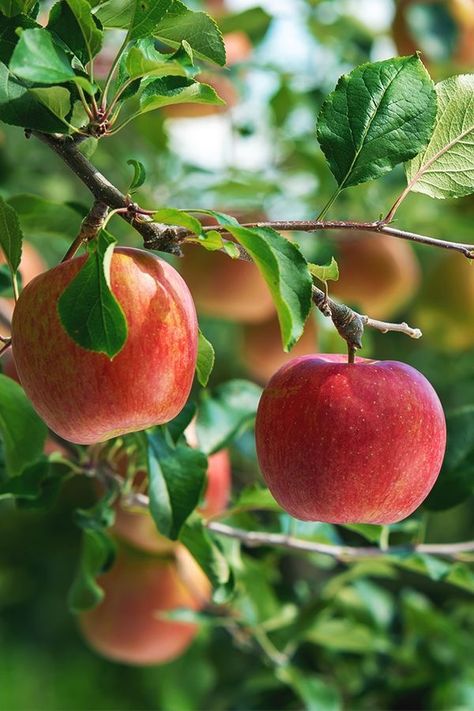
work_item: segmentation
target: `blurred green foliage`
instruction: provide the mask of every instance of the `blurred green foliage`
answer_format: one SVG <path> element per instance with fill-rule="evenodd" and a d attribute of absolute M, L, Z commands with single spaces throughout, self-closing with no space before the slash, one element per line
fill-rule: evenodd
<path fill-rule="evenodd" d="M 233 608 L 240 624 L 235 626 L 223 607 L 215 616 L 203 615 L 200 635 L 183 657 L 162 667 L 140 669 L 106 662 L 86 647 L 67 608 L 67 595 L 80 553 L 80 534 L 73 522 L 73 509 L 93 504 L 94 494 L 88 483 L 77 478 L 67 483 L 52 513 L 17 510 L 8 502 L 0 502 L 0 707 L 6 711 L 44 711 L 157 709 L 180 711 L 243 709 L 424 709 L 467 710 L 474 708 L 472 580 L 467 567 L 453 570 L 451 581 L 432 559 L 402 561 L 396 567 L 382 559 L 345 566 L 323 556 L 284 555 L 271 549 L 241 550 L 228 540 L 223 547 L 237 574 L 237 592 Z M 241 100 L 228 114 L 196 119 L 170 119 L 158 112 L 142 116 L 119 136 L 102 140 L 93 157 L 94 164 L 124 191 L 131 182 L 130 158 L 146 166 L 147 182 L 136 190 L 135 198 L 142 206 L 264 211 L 271 219 L 309 219 L 319 212 L 336 187 L 315 138 L 315 121 L 323 100 L 342 73 L 365 61 L 386 58 L 397 53 L 391 30 L 396 4 L 388 0 L 355 3 L 349 0 L 276 2 L 244 3 L 247 12 L 222 19 L 222 29 L 247 31 L 254 45 L 252 56 L 222 72 L 234 82 Z M 429 504 L 391 534 L 394 543 L 425 534 L 427 542 L 459 541 L 473 538 L 472 502 L 473 457 L 467 434 L 473 430 L 474 374 L 472 351 L 441 350 L 434 333 L 420 343 L 396 334 L 367 333 L 364 354 L 406 361 L 421 370 L 435 386 L 464 449 L 464 459 L 450 458 Z M 53 265 L 64 253 L 91 200 L 86 190 L 41 143 L 26 139 L 20 129 L 2 125 L 0 136 L 0 189 L 22 215 L 25 235 Z M 472 242 L 473 198 L 438 202 L 422 195 L 410 195 L 397 213 L 397 226 L 449 240 Z M 410 15 L 435 79 L 470 69 L 456 64 L 456 22 L 445 2 Z M 405 185 L 400 167 L 382 179 L 344 192 L 331 212 L 332 218 L 370 220 L 385 214 Z M 241 355 L 242 326 L 202 316 L 200 325 L 216 351 L 216 366 L 210 380 L 213 387 L 231 378 L 249 377 Z M 252 435 L 247 429 L 232 444 L 235 484 L 234 499 L 258 478 Z M 322 542 L 364 544 L 361 532 L 320 524 L 297 524 L 297 534 Z M 307 258 L 326 264 L 338 251 L 329 235 L 296 235 Z M 244 527 L 273 530 L 276 524 L 267 514 L 236 513 L 231 522 Z M 342 351 L 342 341 L 320 317 L 320 350 Z M 418 245 L 414 250 L 425 278 L 443 255 Z M 111 225 L 121 242 L 137 245 L 137 235 L 117 218 Z M 396 317 L 413 323 L 414 298 Z M 288 530 L 290 517 L 278 515 L 278 530 Z M 38 216 L 36 220 L 30 204 L 38 200 Z M 281 663 L 280 653 L 292 659 L 289 666 Z M 449 285 L 439 284 L 449 302 Z M 228 3 L 238 14 L 239 2 Z"/>

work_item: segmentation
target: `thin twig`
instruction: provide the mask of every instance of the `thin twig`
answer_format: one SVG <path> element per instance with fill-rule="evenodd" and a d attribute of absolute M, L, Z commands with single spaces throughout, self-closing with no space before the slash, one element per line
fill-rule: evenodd
<path fill-rule="evenodd" d="M 109 210 L 108 206 L 102 201 L 96 200 L 92 208 L 82 222 L 79 233 L 70 246 L 61 262 L 65 262 L 73 258 L 82 246 L 95 238 L 106 220 Z"/>
<path fill-rule="evenodd" d="M 214 521 L 209 521 L 206 525 L 208 529 L 214 533 L 239 540 L 248 547 L 275 546 L 287 549 L 327 555 L 343 561 L 358 558 L 367 558 L 384 557 L 391 554 L 398 554 L 421 553 L 455 558 L 462 554 L 474 552 L 474 541 L 445 544 L 421 544 L 398 546 L 389 546 L 383 550 L 376 546 L 360 547 L 319 543 L 281 534 L 251 531 L 238 528 Z"/>
<path fill-rule="evenodd" d="M 392 554 L 422 553 L 456 558 L 461 555 L 474 552 L 474 540 L 465 542 L 442 544 L 423 544 L 388 546 L 383 549 L 375 546 L 359 547 L 321 543 L 305 540 L 290 535 L 251 531 L 238 528 L 210 519 L 205 524 L 208 530 L 221 535 L 239 540 L 248 547 L 271 546 L 281 547 L 287 549 L 327 555 L 343 561 L 355 558 L 368 558 L 381 557 Z M 138 493 L 132 493 L 122 498 L 124 506 L 148 512 L 149 508 L 149 496 Z"/>
<path fill-rule="evenodd" d="M 394 237 L 421 244 L 460 252 L 469 259 L 474 259 L 474 244 L 452 242 L 411 232 L 388 226 L 385 222 L 329 221 L 268 221 L 255 223 L 245 223 L 240 226 L 249 228 L 262 227 L 272 228 L 278 231 L 297 231 L 310 233 L 328 230 L 343 230 L 372 232 Z M 212 230 L 222 233 L 228 233 L 228 227 L 224 225 L 203 227 L 204 232 Z"/>
<path fill-rule="evenodd" d="M 418 328 L 410 327 L 406 322 L 398 323 L 391 323 L 373 319 L 366 315 L 361 315 L 365 325 L 380 331 L 383 333 L 392 332 L 397 332 L 402 333 L 414 339 L 418 339 L 422 337 L 422 331 Z"/>

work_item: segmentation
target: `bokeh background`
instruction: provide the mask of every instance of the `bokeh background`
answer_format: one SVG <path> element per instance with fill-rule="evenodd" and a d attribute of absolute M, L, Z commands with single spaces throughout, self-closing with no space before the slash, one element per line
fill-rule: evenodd
<path fill-rule="evenodd" d="M 436 580 L 436 571 L 396 569 L 381 562 L 363 562 L 347 567 L 321 556 L 289 556 L 266 549 L 242 552 L 235 609 L 248 627 L 262 625 L 275 632 L 276 643 L 296 642 L 295 677 L 285 680 L 253 638 L 207 618 L 191 648 L 174 663 L 143 669 L 108 662 L 89 649 L 81 638 L 65 601 L 79 556 L 80 534 L 73 521 L 73 510 L 94 500 L 89 484 L 76 478 L 63 490 L 53 512 L 16 511 L 9 503 L 0 502 L 0 708 L 6 711 L 95 709 L 183 711 L 241 709 L 474 709 L 474 668 L 472 662 L 474 607 L 469 586 Z M 210 2 L 228 39 L 230 66 L 225 70 L 205 69 L 206 77 L 230 103 L 227 110 L 207 115 L 186 114 L 186 107 L 145 115 L 116 137 L 102 141 L 92 160 L 122 190 L 130 183 L 129 157 L 144 162 L 149 178 L 136 197 L 141 205 L 217 209 L 234 213 L 243 219 L 311 219 L 330 197 L 335 185 L 315 137 L 316 118 L 322 102 L 341 74 L 360 64 L 418 50 L 435 80 L 474 70 L 474 2 L 470 0 L 424 1 L 354 0 L 227 0 L 225 8 Z M 420 369 L 434 384 L 457 432 L 466 442 L 463 464 L 455 477 L 441 481 L 435 496 L 404 528 L 435 542 L 463 541 L 473 537 L 472 503 L 474 450 L 469 449 L 469 433 L 474 431 L 474 271 L 458 256 L 389 239 L 359 237 L 356 243 L 345 234 L 323 233 L 316 235 L 292 234 L 312 261 L 326 264 L 335 255 L 341 269 L 341 280 L 331 291 L 370 316 L 399 320 L 423 328 L 425 335 L 420 343 L 396 334 L 366 333 L 364 355 L 403 360 Z M 217 351 L 212 386 L 238 376 L 263 384 L 282 359 L 273 312 L 256 273 L 244 273 L 226 257 L 189 248 L 180 264 L 195 294 L 202 329 Z M 45 147 L 4 124 L 0 130 L 0 190 L 4 196 L 14 196 L 18 211 L 25 204 L 24 234 L 53 265 L 77 231 L 89 194 Z M 448 240 L 473 242 L 474 200 L 438 201 L 413 193 L 397 212 L 397 226 Z M 405 184 L 400 167 L 382 179 L 344 192 L 329 214 L 335 219 L 373 220 L 386 213 Z M 245 485 L 259 480 L 251 427 L 231 447 L 235 495 Z M 298 352 L 343 352 L 344 344 L 322 316 L 314 314 Z M 320 541 L 363 543 L 361 536 L 316 524 L 311 533 Z M 49 214 L 40 221 L 31 216 L 31 193 L 51 202 Z M 124 242 L 137 245 L 137 236 L 117 219 L 111 229 Z M 236 549 L 229 543 L 228 554 L 238 560 Z M 232 309 L 240 298 L 245 307 Z"/>

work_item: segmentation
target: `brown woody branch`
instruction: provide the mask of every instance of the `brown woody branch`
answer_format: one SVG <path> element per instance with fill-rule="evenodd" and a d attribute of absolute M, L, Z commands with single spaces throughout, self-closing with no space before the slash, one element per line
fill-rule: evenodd
<path fill-rule="evenodd" d="M 124 212 L 119 215 L 134 227 L 143 237 L 145 247 L 171 253 L 180 254 L 179 245 L 180 241 L 177 237 L 179 229 L 152 222 L 150 217 L 141 216 L 138 220 L 134 210 L 130 210 L 130 199 L 119 190 L 104 176 L 97 169 L 80 151 L 77 142 L 70 137 L 43 133 L 35 131 L 31 133 L 48 146 L 55 152 L 90 191 L 96 200 L 113 209 L 125 208 Z"/>
<path fill-rule="evenodd" d="M 34 131 L 30 132 L 53 150 L 86 186 L 97 200 L 104 203 L 113 209 L 130 208 L 130 200 L 105 177 L 96 168 L 78 149 L 78 141 L 70 137 Z M 268 222 L 244 223 L 242 227 L 268 227 L 280 231 L 318 232 L 325 230 L 343 230 L 366 231 L 388 235 L 421 244 L 460 252 L 469 259 L 474 259 L 474 245 L 452 242 L 402 230 L 388 226 L 385 221 L 367 222 L 345 221 L 266 221 Z M 121 217 L 132 225 L 143 237 L 145 248 L 180 254 L 180 244 L 193 234 L 189 231 L 180 227 L 169 226 L 152 222 L 150 217 L 144 214 L 137 218 L 137 211 L 131 210 L 122 213 Z M 225 226 L 219 225 L 204 228 L 204 231 L 212 230 L 226 234 L 229 229 Z"/>

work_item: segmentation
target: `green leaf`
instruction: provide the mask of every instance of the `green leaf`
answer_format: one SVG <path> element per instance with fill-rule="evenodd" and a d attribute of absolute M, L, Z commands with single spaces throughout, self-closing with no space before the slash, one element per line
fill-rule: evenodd
<path fill-rule="evenodd" d="M 39 461 L 26 467 L 20 475 L 12 476 L 0 482 L 0 500 L 12 497 L 16 499 L 33 500 L 40 496 L 42 484 L 49 472 L 49 463 L 44 457 Z"/>
<path fill-rule="evenodd" d="M 18 215 L 14 208 L 8 204 L 0 196 L 0 246 L 11 271 L 15 274 L 18 269 L 21 259 L 23 234 L 20 225 Z"/>
<path fill-rule="evenodd" d="M 208 341 L 199 329 L 198 348 L 198 354 L 196 367 L 198 382 L 204 387 L 206 387 L 208 383 L 210 375 L 213 369 L 215 360 L 215 353 L 212 344 Z"/>
<path fill-rule="evenodd" d="M 383 653 L 388 651 L 390 646 L 386 637 L 376 633 L 371 627 L 346 619 L 329 618 L 321 617 L 305 634 L 305 638 L 315 644 L 321 645 L 325 649 L 358 654 L 365 654 L 370 651 Z"/>
<path fill-rule="evenodd" d="M 8 204 L 17 211 L 21 227 L 27 237 L 39 235 L 58 237 L 68 241 L 76 236 L 80 228 L 81 218 L 76 211 L 67 205 L 58 202 L 54 202 L 35 195 L 23 194 L 8 198 Z"/>
<path fill-rule="evenodd" d="M 71 109 L 70 93 L 66 88 L 58 86 L 53 87 L 29 89 L 29 92 L 45 106 L 46 106 L 49 111 L 60 120 L 65 120 Z"/>
<path fill-rule="evenodd" d="M 260 41 L 266 33 L 271 23 L 272 19 L 271 15 L 261 7 L 252 7 L 241 12 L 233 13 L 227 13 L 218 18 L 217 22 L 222 33 L 225 34 L 232 32 L 244 32 L 250 39 L 252 43 Z"/>
<path fill-rule="evenodd" d="M 167 429 L 172 439 L 175 444 L 179 440 L 195 416 L 196 412 L 196 405 L 193 401 L 189 400 L 179 414 L 174 419 L 167 423 Z"/>
<path fill-rule="evenodd" d="M 379 543 L 382 533 L 383 527 L 379 525 L 365 524 L 344 524 L 343 527 L 349 530 L 357 533 L 364 538 L 369 541 L 373 543 Z"/>
<path fill-rule="evenodd" d="M 281 512 L 282 510 L 273 497 L 268 489 L 254 484 L 253 486 L 247 487 L 242 491 L 229 512 L 229 514 L 236 512 L 258 510 L 267 510 L 277 512 Z"/>
<path fill-rule="evenodd" d="M 114 542 L 107 534 L 100 530 L 84 529 L 83 534 L 82 549 L 79 567 L 69 592 L 68 599 L 69 608 L 74 614 L 96 607 L 104 599 L 104 592 L 96 580 L 97 576 L 109 569 L 113 563 L 116 551 Z"/>
<path fill-rule="evenodd" d="M 0 0 L 0 10 L 5 16 L 10 17 L 15 16 L 21 13 L 28 14 L 34 7 L 37 1 L 38 0 Z"/>
<path fill-rule="evenodd" d="M 213 599 L 218 604 L 222 604 L 228 601 L 233 593 L 234 585 L 234 577 L 218 540 L 211 536 L 204 527 L 201 520 L 196 518 L 183 526 L 180 535 L 181 542 L 186 546 L 211 582 L 214 590 Z"/>
<path fill-rule="evenodd" d="M 402 57 L 362 65 L 340 79 L 335 90 L 324 102 L 318 120 L 317 138 L 340 188 L 351 186 L 377 178 L 392 170 L 394 166 L 415 156 L 426 146 L 431 136 L 436 114 L 436 96 L 433 84 L 426 70 L 417 55 Z"/>
<path fill-rule="evenodd" d="M 54 5 L 50 14 L 47 28 L 59 38 L 84 65 L 93 59 L 99 52 L 102 46 L 103 38 L 103 31 L 99 28 L 96 18 L 91 13 L 91 9 L 87 0 L 63 0 Z"/>
<path fill-rule="evenodd" d="M 2 16 L 0 24 L 0 61 L 6 64 L 8 64 L 19 39 L 19 35 L 17 32 L 18 28 L 26 29 L 38 27 L 37 23 L 31 18 L 25 15 L 17 15 L 9 19 Z"/>
<path fill-rule="evenodd" d="M 438 101 L 438 111 L 435 127 L 429 143 L 425 150 L 406 165 L 407 182 L 412 191 L 423 193 L 435 198 L 461 197 L 474 192 L 474 74 L 451 77 L 436 85 Z"/>
<path fill-rule="evenodd" d="M 135 0 L 133 5 L 134 9 L 128 35 L 129 40 L 137 39 L 148 36 L 154 33 L 158 24 L 165 16 L 173 3 L 173 0 Z"/>
<path fill-rule="evenodd" d="M 164 224 L 184 227 L 199 236 L 202 232 L 202 225 L 197 219 L 182 210 L 171 208 L 163 208 L 154 213 L 153 220 Z"/>
<path fill-rule="evenodd" d="M 182 444 L 175 445 L 171 438 L 164 428 L 160 427 L 146 432 L 148 447 L 148 464 L 150 511 L 160 533 L 171 539 L 176 540 L 185 521 L 198 505 L 204 488 L 207 468 L 207 457 L 201 452 Z"/>
<path fill-rule="evenodd" d="M 0 62 L 0 119 L 8 124 L 50 133 L 66 133 L 64 121 L 59 120 L 25 87 L 12 76 L 4 64 Z"/>
<path fill-rule="evenodd" d="M 172 76 L 154 80 L 146 84 L 140 98 L 140 113 L 144 113 L 155 110 L 164 106 L 187 103 L 192 103 L 222 105 L 226 103 L 217 95 L 215 90 L 209 85 L 183 77 Z"/>
<path fill-rule="evenodd" d="M 329 265 L 322 265 L 322 266 L 310 263 L 309 268 L 310 273 L 321 281 L 325 282 L 328 281 L 338 281 L 339 277 L 339 269 L 336 261 L 333 256 Z"/>
<path fill-rule="evenodd" d="M 431 510 L 445 510 L 461 503 L 471 496 L 474 491 L 474 405 L 467 405 L 446 413 L 447 433 L 447 446 L 441 472 L 432 490 L 424 503 L 425 507 Z"/>
<path fill-rule="evenodd" d="M 28 29 L 23 31 L 11 59 L 9 67 L 10 71 L 18 77 L 27 81 L 43 84 L 59 84 L 74 80 L 76 76 L 65 51 L 53 42 L 52 35 L 46 29 L 41 28 L 37 29 Z"/>
<path fill-rule="evenodd" d="M 246 228 L 229 226 L 229 231 L 251 256 L 269 287 L 278 313 L 282 335 L 283 346 L 286 351 L 290 350 L 301 335 L 312 304 L 312 280 L 307 263 L 298 246 L 283 237 L 277 232 L 269 228 Z"/>
<path fill-rule="evenodd" d="M 62 324 L 66 331 L 77 344 L 88 350 L 105 354 L 111 359 L 121 351 L 127 340 L 127 324 L 123 310 L 110 289 L 110 265 L 116 240 L 103 230 L 92 245 L 91 250 L 83 266 L 60 297 L 58 303 L 58 310 Z"/>
<path fill-rule="evenodd" d="M 153 34 L 171 47 L 179 47 L 183 40 L 187 41 L 197 56 L 201 59 L 213 62 L 221 66 L 225 66 L 226 58 L 224 42 L 220 31 L 215 21 L 205 13 L 192 11 L 179 0 L 174 0 L 167 14 L 154 30 Z"/>
<path fill-rule="evenodd" d="M 202 451 L 209 455 L 223 448 L 247 425 L 254 419 L 262 389 L 253 383 L 243 380 L 233 380 L 222 384 L 210 392 L 202 391 L 197 415 L 196 428 L 199 445 Z"/>
<path fill-rule="evenodd" d="M 276 670 L 276 674 L 279 679 L 286 684 L 291 687 L 300 698 L 304 704 L 305 711 L 342 711 L 343 707 L 341 699 L 338 690 L 316 675 L 304 673 L 298 668 L 291 666 L 281 666 Z"/>
<path fill-rule="evenodd" d="M 128 192 L 134 191 L 140 187 L 145 183 L 146 177 L 146 170 L 144 166 L 140 161 L 133 159 L 129 159 L 126 164 L 133 167 L 134 171 L 134 176 L 130 185 Z"/>
<path fill-rule="evenodd" d="M 34 410 L 20 385 L 6 376 L 0 374 L 0 431 L 4 447 L 4 455 L 7 472 L 12 476 L 19 475 L 27 465 L 33 463 L 41 456 L 47 434 L 47 428 Z"/>
<path fill-rule="evenodd" d="M 181 47 L 177 52 L 171 55 L 167 54 L 163 54 L 156 50 L 155 45 L 155 40 L 149 38 L 138 40 L 135 45 L 131 46 L 123 56 L 120 66 L 120 79 L 122 83 L 126 80 L 133 80 L 148 76 L 186 76 L 186 66 L 192 65 L 192 60 L 191 51 L 188 52 Z"/>
<path fill-rule="evenodd" d="M 130 25 L 134 4 L 134 0 L 108 0 L 107 2 L 101 3 L 95 12 L 97 17 L 105 28 L 115 28 L 126 29 Z"/>

